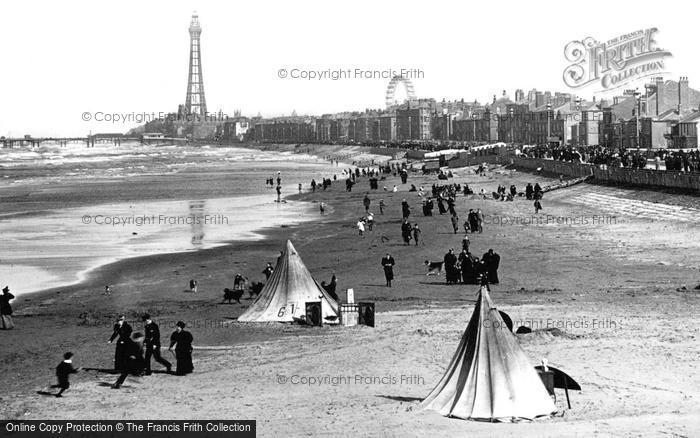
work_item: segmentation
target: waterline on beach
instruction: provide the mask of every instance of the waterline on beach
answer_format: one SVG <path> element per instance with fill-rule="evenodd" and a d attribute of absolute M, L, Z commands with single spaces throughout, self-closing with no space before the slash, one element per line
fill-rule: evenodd
<path fill-rule="evenodd" d="M 116 203 L 57 210 L 45 215 L 35 216 L 26 221 L 15 221 L 3 224 L 3 246 L 0 250 L 0 282 L 10 284 L 16 295 L 79 282 L 90 271 L 105 264 L 129 258 L 158 254 L 195 251 L 223 245 L 231 241 L 250 241 L 262 238 L 260 229 L 295 224 L 316 219 L 315 208 L 309 204 L 291 201 L 283 203 L 274 203 L 269 194 L 237 197 L 183 201 L 165 201 L 130 203 Z"/>

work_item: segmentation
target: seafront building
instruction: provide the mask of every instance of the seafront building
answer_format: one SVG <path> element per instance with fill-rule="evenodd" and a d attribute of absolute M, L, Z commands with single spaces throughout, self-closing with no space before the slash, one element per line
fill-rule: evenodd
<path fill-rule="evenodd" d="M 569 93 L 531 90 L 526 93 L 521 89 L 516 90 L 512 100 L 505 92 L 488 103 L 423 99 L 413 99 L 383 110 L 367 110 L 360 112 L 329 114 L 301 119 L 278 118 L 260 119 L 252 128 L 256 142 L 301 142 L 374 144 L 412 142 L 437 144 L 454 142 L 472 144 L 499 142 L 538 145 L 602 146 L 613 148 L 698 148 L 697 124 L 700 119 L 700 92 L 689 87 L 687 77 L 682 77 L 678 81 L 655 78 L 646 86 L 643 94 L 628 89 L 610 100 L 588 101 Z M 282 124 L 296 124 L 281 132 L 275 128 Z"/>

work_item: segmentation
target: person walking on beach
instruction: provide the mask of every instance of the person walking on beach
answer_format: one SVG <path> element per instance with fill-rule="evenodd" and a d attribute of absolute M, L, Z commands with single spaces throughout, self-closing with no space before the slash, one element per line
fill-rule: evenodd
<path fill-rule="evenodd" d="M 277 195 L 277 201 L 278 203 L 281 202 L 281 185 L 277 185 L 276 189 Z"/>
<path fill-rule="evenodd" d="M 479 209 L 478 208 L 476 214 L 478 231 L 480 233 L 484 232 L 483 231 L 483 227 L 484 217 L 483 212 Z"/>
<path fill-rule="evenodd" d="M 52 388 L 59 388 L 59 392 L 54 396 L 59 398 L 64 396 L 62 394 L 70 387 L 69 378 L 70 374 L 74 374 L 83 368 L 74 368 L 72 361 L 73 356 L 73 352 L 66 352 L 63 356 L 63 360 L 56 368 L 56 376 L 58 381 L 56 385 L 52 385 Z"/>
<path fill-rule="evenodd" d="M 459 229 L 459 219 L 456 213 L 451 215 L 451 223 L 453 228 L 454 234 L 458 234 L 457 233 Z"/>
<path fill-rule="evenodd" d="M 2 290 L 2 295 L 0 295 L 0 310 L 1 328 L 5 330 L 9 330 L 14 328 L 14 325 L 12 317 L 13 311 L 10 301 L 16 297 L 10 293 L 9 286 L 5 286 Z"/>
<path fill-rule="evenodd" d="M 500 255 L 496 254 L 493 249 L 489 249 L 487 253 L 483 254 L 482 259 L 484 264 L 489 283 L 494 284 L 499 284 L 498 271 L 497 273 L 500 263 Z"/>
<path fill-rule="evenodd" d="M 319 205 L 320 213 L 323 214 L 325 213 L 325 204 L 324 202 L 320 202 Z"/>
<path fill-rule="evenodd" d="M 365 210 L 366 214 L 367 212 L 368 214 L 371 203 L 371 201 L 368 195 L 370 194 L 367 192 L 364 197 L 363 199 L 363 203 Z"/>
<path fill-rule="evenodd" d="M 132 333 L 132 328 L 125 320 L 124 314 L 119 316 L 113 327 L 113 333 L 107 343 L 111 343 L 116 339 L 117 341 L 115 349 L 114 365 L 114 369 L 120 371 L 125 367 L 125 361 L 126 341 L 129 340 Z"/>
<path fill-rule="evenodd" d="M 197 280 L 193 279 L 191 279 L 189 283 L 190 292 L 195 293 L 197 292 Z"/>
<path fill-rule="evenodd" d="M 298 190 L 299 194 L 302 194 L 302 183 L 299 183 L 298 186 Z"/>
<path fill-rule="evenodd" d="M 271 264 L 271 263 L 268 262 L 265 268 L 262 272 L 266 276 L 266 280 L 269 279 L 270 276 L 274 270 L 274 269 Z"/>
<path fill-rule="evenodd" d="M 380 199 L 379 204 L 380 214 L 383 215 L 384 213 L 384 209 L 386 206 L 383 199 Z"/>
<path fill-rule="evenodd" d="M 105 287 L 104 294 L 107 295 L 111 295 L 111 289 L 109 285 L 105 285 Z"/>
<path fill-rule="evenodd" d="M 403 199 L 402 202 L 401 207 L 402 205 L 402 218 L 404 219 L 408 219 L 410 215 L 410 207 L 406 199 Z"/>
<path fill-rule="evenodd" d="M 360 218 L 356 224 L 360 238 L 361 236 L 362 238 L 365 230 L 365 223 L 363 219 L 364 218 Z"/>
<path fill-rule="evenodd" d="M 248 280 L 239 273 L 237 273 L 234 278 L 234 285 L 233 290 L 245 290 L 245 286 L 247 281 Z"/>
<path fill-rule="evenodd" d="M 456 267 L 457 263 L 457 258 L 454 253 L 451 247 L 448 252 L 444 255 L 443 261 L 446 277 L 446 284 L 458 283 L 458 272 Z"/>
<path fill-rule="evenodd" d="M 406 218 L 404 218 L 401 226 L 401 230 L 402 238 L 404 242 L 405 245 L 409 245 L 412 237 L 411 235 L 412 233 L 412 228 L 410 224 Z"/>
<path fill-rule="evenodd" d="M 418 223 L 415 223 L 413 227 L 413 235 L 416 247 L 417 245 L 418 247 L 420 237 L 421 235 L 421 231 L 419 227 Z"/>
<path fill-rule="evenodd" d="M 391 283 L 394 277 L 393 270 L 393 266 L 396 264 L 393 258 L 388 252 L 383 259 L 382 257 L 381 263 L 384 271 L 386 282 L 386 287 L 391 287 Z"/>
<path fill-rule="evenodd" d="M 315 180 L 316 179 L 312 179 L 311 184 L 312 192 L 314 192 L 315 194 L 317 184 Z"/>
<path fill-rule="evenodd" d="M 176 368 L 176 375 L 182 376 L 193 372 L 194 368 L 193 365 L 192 356 L 193 346 L 192 348 L 193 337 L 191 333 L 185 330 L 186 324 L 180 320 L 176 324 L 176 330 L 172 333 L 170 342 L 169 351 L 172 351 L 175 345 L 175 355 L 177 363 Z"/>
<path fill-rule="evenodd" d="M 464 238 L 462 240 L 462 250 L 467 252 L 468 253 L 469 253 L 470 241 L 468 235 L 465 234 Z"/>
<path fill-rule="evenodd" d="M 126 379 L 129 374 L 138 376 L 143 374 L 144 370 L 145 362 L 143 355 L 143 348 L 141 343 L 144 341 L 144 334 L 137 332 L 133 334 L 133 339 L 128 337 L 125 341 L 124 354 L 125 354 L 124 363 L 124 367 L 120 370 L 121 372 L 117 380 L 112 386 L 113 389 L 119 389 Z"/>
<path fill-rule="evenodd" d="M 166 367 L 167 373 L 170 374 L 172 366 L 171 363 L 161 357 L 160 350 L 161 347 L 159 326 L 152 320 L 150 315 L 147 313 L 141 317 L 144 323 L 145 339 L 144 337 L 145 357 L 145 375 L 152 375 L 151 366 L 151 357 L 153 357 L 157 362 Z"/>
<path fill-rule="evenodd" d="M 373 213 L 369 212 L 368 213 L 366 218 L 367 222 L 368 230 L 371 231 L 373 230 L 374 220 L 374 218 Z"/>
<path fill-rule="evenodd" d="M 535 213 L 536 214 L 538 214 L 539 211 L 542 210 L 542 206 L 539 199 L 535 199 L 534 203 Z"/>

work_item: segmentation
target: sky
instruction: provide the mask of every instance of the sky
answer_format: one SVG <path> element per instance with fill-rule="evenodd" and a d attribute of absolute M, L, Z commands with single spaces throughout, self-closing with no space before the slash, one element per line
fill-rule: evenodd
<path fill-rule="evenodd" d="M 490 2 L 353 0 L 349 3 L 311 0 L 230 2 L 210 1 L 99 1 L 29 1 L 0 2 L 0 85 L 0 136 L 84 136 L 91 132 L 123 132 L 137 125 L 139 116 L 174 112 L 185 101 L 189 56 L 189 24 L 193 11 L 197 10 L 203 31 L 201 37 L 204 86 L 209 111 L 232 115 L 238 109 L 245 115 L 318 114 L 383 107 L 389 78 L 291 79 L 291 72 L 335 70 L 419 69 L 422 73 L 413 80 L 417 97 L 489 101 L 504 90 L 512 97 L 516 88 L 572 92 L 561 79 L 567 66 L 563 48 L 571 41 L 591 37 L 601 41 L 640 29 L 657 27 L 657 45 L 673 53 L 665 62 L 666 79 L 688 76 L 691 87 L 700 88 L 700 60 L 692 33 L 698 22 L 688 3 L 635 1 L 537 2 L 507 1 Z M 597 92 L 594 86 L 574 91 L 588 99 Z M 289 73 L 285 79 L 279 77 L 281 68 Z"/>

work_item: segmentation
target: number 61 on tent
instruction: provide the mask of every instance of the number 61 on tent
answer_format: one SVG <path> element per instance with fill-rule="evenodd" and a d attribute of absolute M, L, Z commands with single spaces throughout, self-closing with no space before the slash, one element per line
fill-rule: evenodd
<path fill-rule="evenodd" d="M 287 306 L 283 306 L 279 309 L 278 316 L 278 317 L 282 317 L 285 316 L 286 312 Z M 288 305 L 290 308 L 292 316 L 294 313 L 295 303 L 291 303 Z"/>

